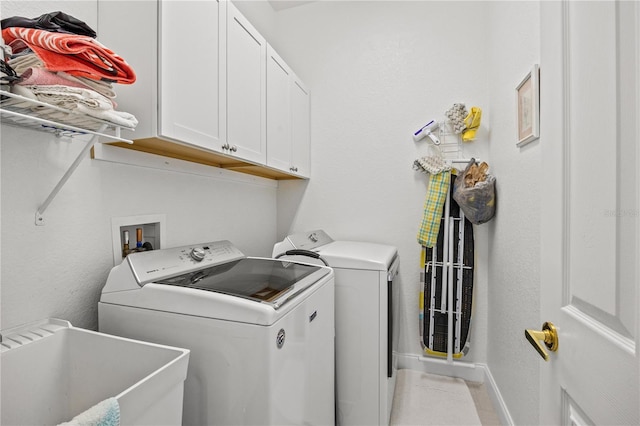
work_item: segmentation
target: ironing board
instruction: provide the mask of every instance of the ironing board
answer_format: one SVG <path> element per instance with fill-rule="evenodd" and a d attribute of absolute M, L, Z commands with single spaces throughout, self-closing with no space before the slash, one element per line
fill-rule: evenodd
<path fill-rule="evenodd" d="M 420 327 L 421 341 L 425 354 L 442 357 L 460 358 L 468 352 L 470 343 L 469 335 L 471 323 L 474 273 L 474 245 L 473 226 L 452 197 L 454 182 L 456 175 L 451 173 L 452 179 L 444 210 L 436 245 L 432 248 L 422 247 L 421 277 L 423 290 L 420 295 Z M 451 341 L 451 351 L 447 350 Z"/>

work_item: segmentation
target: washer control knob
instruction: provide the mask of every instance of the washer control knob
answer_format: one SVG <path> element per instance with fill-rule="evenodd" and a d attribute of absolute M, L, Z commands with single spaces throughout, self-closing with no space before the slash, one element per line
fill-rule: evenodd
<path fill-rule="evenodd" d="M 190 253 L 190 257 L 194 260 L 198 262 L 202 261 L 205 257 L 205 253 L 204 249 L 200 248 L 193 248 Z"/>

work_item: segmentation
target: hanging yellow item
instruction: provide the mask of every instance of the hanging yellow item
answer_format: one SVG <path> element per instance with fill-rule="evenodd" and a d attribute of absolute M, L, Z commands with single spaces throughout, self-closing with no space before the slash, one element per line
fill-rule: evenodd
<path fill-rule="evenodd" d="M 469 113 L 464 120 L 466 128 L 462 133 L 462 140 L 466 142 L 475 139 L 476 132 L 480 125 L 482 112 L 481 108 L 473 106 Z"/>

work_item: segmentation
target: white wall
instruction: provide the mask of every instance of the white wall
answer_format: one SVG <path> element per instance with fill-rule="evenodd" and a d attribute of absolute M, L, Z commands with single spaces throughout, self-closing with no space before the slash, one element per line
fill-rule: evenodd
<path fill-rule="evenodd" d="M 97 329 L 97 307 L 100 291 L 113 264 L 111 225 L 111 217 L 157 214 L 166 214 L 166 244 L 170 246 L 225 239 L 231 240 L 247 255 L 270 255 L 276 235 L 276 187 L 271 180 L 264 184 L 239 183 L 188 174 L 170 172 L 85 159 L 45 212 L 46 226 L 40 227 L 34 224 L 35 212 L 84 145 L 84 141 L 66 142 L 57 141 L 50 135 L 3 125 L 1 134 L 2 226 L 1 316 L 3 329 L 45 317 L 64 318 L 81 327 Z M 17 15 L 34 17 L 44 12 L 63 10 L 95 27 L 96 17 L 96 2 L 40 2 L 2 1 L 2 17 Z"/>
<path fill-rule="evenodd" d="M 279 12 L 275 47 L 312 89 L 312 130 L 313 164 L 312 179 L 306 184 L 291 182 L 280 185 L 278 193 L 278 235 L 320 226 L 336 238 L 370 240 L 398 245 L 402 261 L 400 281 L 403 289 L 403 331 L 400 351 L 420 355 L 417 329 L 418 249 L 415 236 L 420 218 L 426 178 L 410 169 L 411 162 L 424 147 L 424 143 L 413 144 L 408 133 L 431 116 L 440 117 L 449 104 L 459 101 L 483 107 L 483 125 L 477 141 L 465 147 L 467 154 L 486 158 L 498 180 L 498 213 L 494 221 L 476 228 L 478 265 L 472 350 L 467 359 L 488 364 L 515 424 L 535 424 L 539 390 L 538 359 L 523 336 L 524 328 L 539 325 L 539 188 L 536 176 L 541 172 L 537 141 L 519 150 L 515 144 L 515 87 L 533 64 L 539 62 L 539 6 L 537 2 L 321 2 Z"/>
<path fill-rule="evenodd" d="M 454 102 L 464 102 L 469 106 L 488 107 L 486 39 L 486 4 L 477 2 L 428 2 L 400 1 L 338 2 L 329 1 L 313 3 L 278 12 L 276 39 L 271 43 L 311 89 L 312 176 L 309 182 L 283 182 L 278 189 L 278 235 L 322 227 L 334 238 L 379 242 L 397 246 L 400 254 L 401 317 L 400 352 L 416 355 L 422 354 L 418 328 L 419 260 L 421 248 L 416 240 L 429 176 L 412 170 L 413 161 L 428 152 L 426 141 L 414 142 L 410 134 L 431 119 L 444 119 L 444 113 Z M 470 354 L 464 359 L 484 363 L 486 351 L 486 231 L 487 227 L 478 227 L 476 237 L 478 260 L 475 315 Z M 465 146 L 467 153 L 486 157 L 488 150 L 488 132 L 484 124 L 476 141 Z"/>
<path fill-rule="evenodd" d="M 490 154 L 492 169 L 498 177 L 497 195 L 498 207 L 495 219 L 489 223 L 489 250 L 487 267 L 489 272 L 488 352 L 487 357 L 490 370 L 508 407 L 515 424 L 538 424 L 539 374 L 540 358 L 524 337 L 524 328 L 540 328 L 539 266 L 540 194 L 539 177 L 544 171 L 540 161 L 540 148 L 537 140 L 521 148 L 516 147 L 515 88 L 535 63 L 540 63 L 540 21 L 539 2 L 489 2 L 489 26 L 488 54 L 491 115 L 490 123 L 491 131 Z"/>
<path fill-rule="evenodd" d="M 76 326 L 96 328 L 99 293 L 112 265 L 111 217 L 166 214 L 166 242 L 168 247 L 225 239 L 231 240 L 247 255 L 270 255 L 275 237 L 276 209 L 276 186 L 232 182 L 181 173 L 176 173 L 97 161 L 88 159 L 83 162 L 45 212 L 46 225 L 41 227 L 34 224 L 35 211 L 73 160 L 83 143 L 56 142 L 50 137 L 30 131 L 2 128 L 2 326 L 6 327 L 45 317 L 57 317 L 70 320 Z"/>

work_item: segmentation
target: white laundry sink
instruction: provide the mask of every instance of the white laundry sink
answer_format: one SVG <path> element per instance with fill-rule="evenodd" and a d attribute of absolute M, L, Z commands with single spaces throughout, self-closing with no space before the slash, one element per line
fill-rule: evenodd
<path fill-rule="evenodd" d="M 2 331 L 0 347 L 1 402 L 1 425 L 55 425 L 68 421 L 108 398 L 114 397 L 120 406 L 120 425 L 180 425 L 182 420 L 183 388 L 188 366 L 189 350 L 154 344 L 118 337 L 73 327 L 68 321 L 49 319 Z"/>

